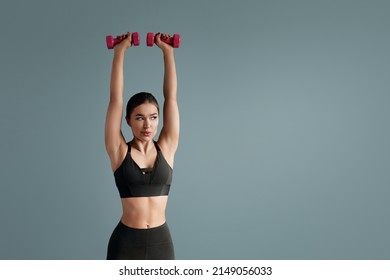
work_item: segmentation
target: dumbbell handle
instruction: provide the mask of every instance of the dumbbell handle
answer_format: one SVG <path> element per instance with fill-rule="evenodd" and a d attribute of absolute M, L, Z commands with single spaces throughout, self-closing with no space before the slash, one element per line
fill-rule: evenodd
<path fill-rule="evenodd" d="M 163 39 L 161 36 L 160 39 L 163 43 L 164 42 L 168 44 L 173 44 L 173 37 L 170 37 Z"/>
<path fill-rule="evenodd" d="M 123 41 L 123 39 L 115 38 L 113 38 L 113 44 L 114 46 Z"/>

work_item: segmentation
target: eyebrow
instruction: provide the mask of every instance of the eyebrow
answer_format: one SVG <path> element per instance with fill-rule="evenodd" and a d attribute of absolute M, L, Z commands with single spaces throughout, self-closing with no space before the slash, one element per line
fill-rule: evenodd
<path fill-rule="evenodd" d="M 159 115 L 157 113 L 153 113 L 148 116 L 152 116 Z M 142 117 L 145 115 L 141 114 L 136 114 L 136 117 L 140 116 Z"/>

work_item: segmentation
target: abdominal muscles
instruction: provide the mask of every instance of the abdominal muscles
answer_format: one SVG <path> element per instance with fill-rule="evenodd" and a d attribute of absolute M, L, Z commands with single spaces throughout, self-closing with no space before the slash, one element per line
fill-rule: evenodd
<path fill-rule="evenodd" d="M 156 227 L 162 225 L 166 220 L 165 216 L 165 212 L 168 199 L 168 196 L 155 196 L 151 197 L 140 197 L 122 198 L 122 204 L 123 214 L 121 220 L 123 224 L 130 227 L 143 229 Z"/>

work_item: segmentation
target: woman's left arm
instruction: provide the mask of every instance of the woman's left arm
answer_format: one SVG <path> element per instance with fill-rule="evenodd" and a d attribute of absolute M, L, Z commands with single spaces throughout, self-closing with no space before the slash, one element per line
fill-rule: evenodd
<path fill-rule="evenodd" d="M 164 61 L 164 77 L 163 92 L 164 96 L 163 117 L 163 126 L 158 140 L 161 145 L 168 150 L 169 154 L 173 156 L 177 149 L 179 141 L 179 135 L 180 125 L 178 104 L 177 97 L 177 78 L 174 54 L 174 50 L 173 47 L 161 41 L 160 37 L 166 35 L 158 34 L 156 36 L 156 44 L 162 49 Z"/>

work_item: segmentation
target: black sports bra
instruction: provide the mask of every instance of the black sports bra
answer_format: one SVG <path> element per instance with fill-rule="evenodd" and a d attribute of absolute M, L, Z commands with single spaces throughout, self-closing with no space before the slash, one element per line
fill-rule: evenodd
<path fill-rule="evenodd" d="M 157 157 L 153 168 L 140 168 L 131 156 L 131 144 L 127 142 L 128 148 L 127 153 L 122 163 L 114 173 L 115 181 L 121 198 L 134 197 L 138 197 L 161 196 L 169 194 L 173 171 L 163 156 L 157 142 L 153 141 L 157 150 Z"/>

